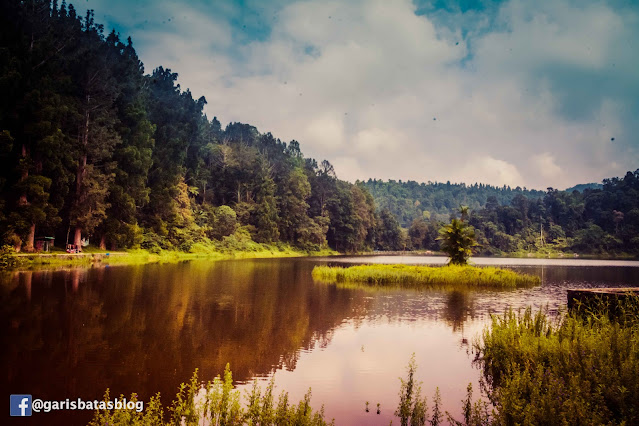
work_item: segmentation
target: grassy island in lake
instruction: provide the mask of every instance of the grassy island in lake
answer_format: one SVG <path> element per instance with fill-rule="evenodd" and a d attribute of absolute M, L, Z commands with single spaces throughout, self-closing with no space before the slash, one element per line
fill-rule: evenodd
<path fill-rule="evenodd" d="M 533 275 L 518 273 L 514 271 L 492 267 L 459 266 L 453 265 L 435 267 L 395 264 L 393 265 L 363 265 L 348 267 L 317 266 L 312 270 L 313 278 L 324 281 L 340 283 L 345 282 L 375 285 L 397 285 L 415 287 L 452 286 L 513 288 L 540 284 L 540 278 Z"/>

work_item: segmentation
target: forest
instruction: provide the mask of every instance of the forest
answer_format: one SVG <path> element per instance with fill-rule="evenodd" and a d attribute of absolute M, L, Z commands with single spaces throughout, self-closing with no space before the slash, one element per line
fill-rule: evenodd
<path fill-rule="evenodd" d="M 258 242 L 284 242 L 310 251 L 327 245 L 341 251 L 373 250 L 379 222 L 371 195 L 358 186 L 337 179 L 332 164 L 303 157 L 298 141 L 284 142 L 249 125 L 235 122 L 223 128 L 216 118 L 209 120 L 202 110 L 207 101 L 176 85 L 177 74 L 160 66 L 147 75 L 130 39 L 123 40 L 113 31 L 105 35 L 103 26 L 95 22 L 92 10 L 80 18 L 71 4 L 35 0 L 2 2 L 0 13 L 0 90 L 3 94 L 0 107 L 1 241 L 23 251 L 33 251 L 35 236 L 55 236 L 57 241 L 79 244 L 84 240 L 108 249 L 139 247 L 152 250 L 169 249 L 188 251 L 194 243 L 221 239 L 237 232 Z"/>
<path fill-rule="evenodd" d="M 79 17 L 71 3 L 39 0 L 20 1 L 10 0 L 0 5 L 0 241 L 20 251 L 33 252 L 35 237 L 52 236 L 60 247 L 66 242 L 79 245 L 84 241 L 107 249 L 142 248 L 154 252 L 165 250 L 190 251 L 193 246 L 232 237 L 263 243 L 287 244 L 309 251 L 330 247 L 343 253 L 377 250 L 438 249 L 437 232 L 462 204 L 470 207 L 469 223 L 476 229 L 480 252 L 493 254 L 546 247 L 590 253 L 639 252 L 639 171 L 604 181 L 603 187 L 571 192 L 460 184 L 366 181 L 353 184 L 338 179 L 330 162 L 305 158 L 297 141 L 284 142 L 269 133 L 260 133 L 253 125 L 238 123 L 223 124 L 203 113 L 206 100 L 177 85 L 178 74 L 160 66 L 147 74 L 129 38 L 123 40 L 114 30 L 107 34 L 91 10 Z"/>
<path fill-rule="evenodd" d="M 513 188 L 505 185 L 500 187 L 479 183 L 468 185 L 463 183 L 437 182 L 418 183 L 414 181 L 388 180 L 369 179 L 359 183 L 371 193 L 380 209 L 387 209 L 394 214 L 402 227 L 408 227 L 414 218 L 435 219 L 441 221 L 447 221 L 451 213 L 457 212 L 461 205 L 468 206 L 473 211 L 484 208 L 489 197 L 494 197 L 499 204 L 508 205 L 516 195 L 522 195 L 533 200 L 544 195 L 544 191 L 523 189 L 519 187 Z"/>
<path fill-rule="evenodd" d="M 584 184 L 582 191 L 572 188 L 563 192 L 550 187 L 544 192 L 504 186 L 500 188 L 484 185 L 444 184 L 440 183 L 418 184 L 414 182 L 377 181 L 373 180 L 360 184 L 371 192 L 379 206 L 386 206 L 381 217 L 393 216 L 401 219 L 400 224 L 405 229 L 403 246 L 415 249 L 438 250 L 440 245 L 437 239 L 439 230 L 448 219 L 457 216 L 461 205 L 471 207 L 468 222 L 474 229 L 478 244 L 476 251 L 485 254 L 496 254 L 520 252 L 567 252 L 597 254 L 616 254 L 623 253 L 634 255 L 639 254 L 639 169 L 634 172 L 627 172 L 623 178 L 604 179 L 602 185 Z"/>

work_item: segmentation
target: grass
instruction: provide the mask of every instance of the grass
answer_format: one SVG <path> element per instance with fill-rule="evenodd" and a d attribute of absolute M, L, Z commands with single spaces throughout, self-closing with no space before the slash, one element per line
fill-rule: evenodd
<path fill-rule="evenodd" d="M 417 366 L 414 352 L 408 364 L 406 380 L 400 377 L 399 404 L 394 414 L 398 417 L 401 426 L 438 426 L 443 424 L 445 417 L 449 425 L 460 426 L 475 426 L 492 424 L 488 403 L 480 399 L 473 401 L 473 391 L 472 384 L 468 383 L 466 398 L 461 401 L 462 411 L 464 417 L 463 421 L 456 420 L 448 411 L 443 412 L 439 387 L 437 387 L 432 398 L 433 408 L 429 410 L 427 398 L 421 395 L 422 382 L 415 381 Z"/>
<path fill-rule="evenodd" d="M 503 316 L 494 316 L 490 327 L 485 330 L 481 339 L 475 343 L 477 361 L 483 370 L 486 389 L 495 407 L 493 424 L 575 424 L 588 425 L 611 424 L 639 424 L 639 308 L 639 297 L 625 302 L 624 315 L 611 319 L 606 307 L 589 311 L 587 315 L 577 311 L 553 317 L 543 310 L 533 313 L 530 308 L 522 312 L 507 311 Z"/>
<path fill-rule="evenodd" d="M 513 288 L 540 284 L 540 277 L 519 273 L 509 270 L 492 267 L 457 266 L 451 265 L 441 267 L 419 266 L 398 264 L 396 265 L 363 265 L 348 267 L 317 266 L 312 270 L 313 278 L 317 280 L 334 283 L 360 283 L 377 286 L 383 286 L 396 285 L 404 287 L 424 288 L 435 287 L 501 288 Z"/>
<path fill-rule="evenodd" d="M 256 380 L 251 390 L 242 395 L 233 385 L 232 374 L 227 363 L 223 377 L 218 376 L 211 382 L 205 385 L 199 382 L 197 369 L 188 384 L 182 383 L 172 404 L 165 411 L 159 392 L 146 403 L 142 403 L 134 393 L 127 400 L 130 405 L 121 409 L 108 409 L 107 404 L 111 399 L 109 389 L 105 391 L 103 407 L 96 410 L 89 426 L 121 425 L 140 426 L 174 426 L 217 425 L 313 426 L 334 425 L 334 419 L 328 423 L 325 417 L 323 405 L 318 411 L 311 408 L 311 388 L 298 403 L 290 403 L 287 392 L 282 392 L 276 399 L 274 391 L 275 386 L 273 378 L 263 391 Z M 461 401 L 464 422 L 460 422 L 453 418 L 449 412 L 443 412 L 439 388 L 434 391 L 432 411 L 428 408 L 427 398 L 421 396 L 421 383 L 415 380 L 417 366 L 414 353 L 408 365 L 406 379 L 400 378 L 399 403 L 395 412 L 401 426 L 435 426 L 442 425 L 445 417 L 450 425 L 473 425 L 486 424 L 490 418 L 487 404 L 480 399 L 473 404 L 471 383 L 467 388 L 467 397 Z M 366 400 L 366 412 L 369 412 L 369 402 Z M 380 414 L 380 404 L 377 403 L 377 414 Z M 121 395 L 117 399 L 122 401 L 125 395 Z"/>
<path fill-rule="evenodd" d="M 221 260 L 228 259 L 267 258 L 313 256 L 329 256 L 337 253 L 327 248 L 319 251 L 305 251 L 286 244 L 259 244 L 251 241 L 251 244 L 245 244 L 239 247 L 224 247 L 218 244 L 195 243 L 189 252 L 174 250 L 160 250 L 153 252 L 142 249 L 134 249 L 119 251 L 100 250 L 90 246 L 86 248 L 81 256 L 71 255 L 61 251 L 55 251 L 50 254 L 30 254 L 11 256 L 11 261 L 6 263 L 6 268 L 36 268 L 42 266 L 89 266 L 96 263 L 111 264 L 111 265 L 122 264 L 171 263 L 188 260 L 199 259 Z M 0 261 L 0 269 L 3 265 Z"/>
<path fill-rule="evenodd" d="M 150 399 L 142 412 L 135 409 L 117 410 L 97 410 L 89 426 L 120 425 L 143 426 L 157 426 L 180 425 L 188 426 L 204 424 L 217 425 L 280 425 L 321 426 L 334 424 L 325 420 L 323 407 L 318 411 L 314 411 L 310 405 L 311 393 L 310 389 L 301 401 L 294 403 L 289 402 L 288 395 L 285 391 L 275 400 L 273 379 L 263 393 L 256 381 L 251 391 L 242 402 L 241 393 L 233 387 L 231 371 L 227 363 L 223 379 L 219 376 L 204 386 L 198 381 L 197 369 L 188 384 L 182 383 L 174 400 L 167 413 L 162 405 L 159 393 Z M 104 400 L 109 401 L 109 391 L 107 389 Z M 128 400 L 138 402 L 135 394 Z"/>

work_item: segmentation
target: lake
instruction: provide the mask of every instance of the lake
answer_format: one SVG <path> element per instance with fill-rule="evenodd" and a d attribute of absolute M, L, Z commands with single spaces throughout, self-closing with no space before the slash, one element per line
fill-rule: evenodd
<path fill-rule="evenodd" d="M 516 290 L 449 291 L 347 288 L 312 281 L 311 270 L 317 264 L 392 263 L 441 264 L 445 257 L 405 256 L 344 256 L 340 257 L 216 261 L 201 260 L 178 263 L 13 272 L 2 277 L 3 357 L 5 395 L 24 393 L 43 399 L 101 399 L 107 387 L 113 395 L 137 393 L 143 400 L 160 391 L 165 408 L 170 405 L 180 383 L 188 381 L 196 367 L 202 380 L 212 380 L 229 362 L 238 386 L 246 390 L 256 378 L 263 384 L 274 376 L 277 390 L 287 390 L 293 400 L 299 400 L 311 386 L 313 407 L 325 406 L 326 416 L 343 425 L 399 423 L 393 414 L 398 402 L 399 385 L 413 352 L 418 365 L 417 377 L 430 401 L 436 386 L 440 388 L 444 408 L 459 418 L 467 383 L 472 383 L 478 397 L 480 371 L 473 365 L 472 342 L 489 322 L 491 313 L 501 313 L 508 307 L 547 307 L 552 313 L 566 308 L 566 289 L 582 287 L 639 287 L 639 261 L 622 261 L 474 258 L 477 265 L 501 265 L 542 277 L 542 286 Z M 85 424 L 92 416 L 91 412 L 66 412 L 35 415 L 14 424 Z M 365 412 L 365 402 L 370 401 L 371 412 Z M 379 402 L 382 414 L 374 413 Z"/>

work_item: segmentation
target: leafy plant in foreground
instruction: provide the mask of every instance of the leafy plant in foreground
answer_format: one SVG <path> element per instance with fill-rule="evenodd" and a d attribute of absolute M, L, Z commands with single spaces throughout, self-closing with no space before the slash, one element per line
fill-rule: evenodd
<path fill-rule="evenodd" d="M 311 389 L 306 393 L 303 399 L 296 404 L 290 404 L 287 392 L 282 392 L 275 405 L 274 398 L 274 384 L 273 379 L 262 393 L 256 381 L 243 404 L 240 391 L 234 388 L 231 370 L 227 363 L 223 378 L 219 376 L 204 386 L 199 383 L 197 369 L 188 384 L 181 383 L 176 398 L 169 409 L 171 413 L 170 420 L 166 421 L 159 394 L 151 398 L 143 413 L 132 410 L 97 410 L 89 426 L 118 425 L 122 424 L 138 426 L 161 426 L 178 425 L 183 426 L 210 425 L 229 426 L 233 425 L 322 426 L 334 424 L 325 420 L 323 407 L 318 411 L 314 411 L 310 405 Z M 109 401 L 109 390 L 105 394 L 105 400 Z M 137 396 L 132 394 L 131 401 L 137 401 Z"/>
<path fill-rule="evenodd" d="M 496 410 L 495 422 L 499 424 L 637 424 L 639 420 L 639 333 L 639 318 L 630 316 L 621 321 L 612 320 L 605 310 L 585 316 L 573 313 L 561 315 L 553 320 L 544 309 L 534 314 L 530 308 L 522 312 L 507 311 L 503 316 L 493 316 L 491 327 L 485 330 L 481 341 L 476 343 L 477 359 L 483 370 L 486 388 Z"/>
<path fill-rule="evenodd" d="M 428 409 L 426 397 L 421 398 L 421 382 L 416 382 L 415 377 L 417 366 L 415 359 L 415 355 L 413 354 L 408 364 L 406 381 L 400 377 L 400 401 L 395 413 L 400 419 L 401 426 L 423 426 L 427 424 L 434 426 L 442 424 L 443 416 L 441 409 L 441 399 L 439 388 L 436 388 L 435 395 L 433 399 L 434 406 L 430 418 L 428 416 Z M 480 400 L 473 402 L 472 397 L 472 386 L 469 382 L 467 389 L 467 397 L 462 402 L 464 421 L 458 421 L 448 412 L 445 413 L 449 423 L 458 426 L 471 426 L 487 425 L 491 424 L 491 416 L 488 410 L 488 404 L 480 399 Z"/>

